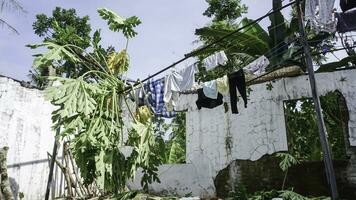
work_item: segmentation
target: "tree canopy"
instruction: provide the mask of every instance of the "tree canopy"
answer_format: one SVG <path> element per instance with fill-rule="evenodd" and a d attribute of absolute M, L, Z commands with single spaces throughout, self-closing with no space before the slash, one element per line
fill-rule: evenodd
<path fill-rule="evenodd" d="M 206 1 L 209 5 L 209 7 L 204 11 L 203 15 L 214 18 L 213 19 L 213 21 L 233 21 L 240 17 L 241 17 L 242 14 L 247 12 L 247 6 L 241 3 L 241 0 L 206 0 Z"/>

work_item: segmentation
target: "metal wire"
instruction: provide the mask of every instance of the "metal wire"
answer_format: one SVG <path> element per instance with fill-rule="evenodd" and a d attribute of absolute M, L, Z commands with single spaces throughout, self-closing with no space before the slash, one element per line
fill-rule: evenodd
<path fill-rule="evenodd" d="M 147 81 L 164 72 L 180 63 L 181 63 L 189 58 L 190 58 L 205 50 L 222 41 L 245 29 L 257 23 L 263 19 L 269 16 L 286 8 L 296 3 L 296 1 L 293 1 L 289 3 L 264 15 L 240 28 L 222 37 L 203 47 L 188 54 L 184 57 L 170 65 L 155 73 L 153 75 L 149 76 L 141 81 L 141 83 L 142 83 Z M 122 93 L 131 90 L 131 85 L 130 87 L 127 87 L 122 91 L 118 93 Z M 132 86 L 136 86 L 140 84 L 140 83 L 136 83 Z"/>

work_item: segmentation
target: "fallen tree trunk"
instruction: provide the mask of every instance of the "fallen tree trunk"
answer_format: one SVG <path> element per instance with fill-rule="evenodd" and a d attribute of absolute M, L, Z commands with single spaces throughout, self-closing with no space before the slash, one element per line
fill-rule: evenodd
<path fill-rule="evenodd" d="M 6 147 L 1 148 L 0 151 L 0 192 L 2 197 L 6 200 L 14 200 L 14 198 L 11 189 L 8 175 L 7 170 L 7 153 L 9 148 L 5 146 Z"/>

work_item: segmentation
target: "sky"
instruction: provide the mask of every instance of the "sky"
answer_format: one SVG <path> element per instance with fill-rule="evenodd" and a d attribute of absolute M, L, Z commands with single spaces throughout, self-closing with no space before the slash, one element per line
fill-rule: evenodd
<path fill-rule="evenodd" d="M 194 33 L 196 28 L 202 27 L 208 24 L 210 19 L 202 15 L 208 5 L 204 0 L 104 0 L 25 0 L 19 0 L 28 13 L 19 13 L 15 11 L 8 12 L 4 11 L 0 13 L 0 18 L 4 19 L 18 30 L 20 35 L 12 33 L 4 27 L 0 27 L 0 74 L 21 80 L 29 80 L 28 73 L 31 68 L 33 59 L 32 55 L 38 53 L 38 51 L 29 49 L 24 45 L 39 43 L 43 40 L 35 35 L 32 29 L 32 25 L 35 20 L 36 14 L 45 13 L 43 14 L 51 15 L 53 9 L 57 6 L 64 8 L 75 8 L 79 16 L 88 15 L 93 30 L 98 29 L 102 29 L 102 42 L 103 46 L 113 45 L 118 49 L 123 48 L 125 41 L 116 33 L 111 32 L 107 27 L 106 22 L 99 17 L 96 10 L 102 7 L 108 8 L 116 12 L 123 17 L 128 17 L 134 15 L 140 18 L 143 23 L 136 28 L 138 35 L 130 41 L 128 50 L 130 55 L 130 69 L 128 73 L 129 77 L 135 79 L 139 78 L 142 79 L 154 73 L 178 60 L 195 48 L 194 41 L 198 40 Z M 249 7 L 248 13 L 243 16 L 255 19 L 267 13 L 272 7 L 272 0 L 243 0 L 242 2 Z M 265 19 L 260 23 L 265 29 L 269 24 L 269 20 Z M 283 14 L 289 17 L 289 11 L 284 9 Z"/>

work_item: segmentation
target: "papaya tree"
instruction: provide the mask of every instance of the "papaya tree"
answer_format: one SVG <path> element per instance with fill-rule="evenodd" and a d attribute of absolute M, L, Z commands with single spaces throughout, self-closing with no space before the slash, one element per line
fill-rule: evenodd
<path fill-rule="evenodd" d="M 126 45 L 119 51 L 106 52 L 100 44 L 100 32 L 96 31 L 91 39 L 86 44 L 88 48 L 79 45 L 71 40 L 55 40 L 49 39 L 40 44 L 28 46 L 34 49 L 46 47 L 45 53 L 35 55 L 33 66 L 38 67 L 53 65 L 62 66 L 63 63 L 68 62 L 76 66 L 82 66 L 86 70 L 73 77 L 65 77 L 51 76 L 47 78 L 52 84 L 45 91 L 46 97 L 57 108 L 52 115 L 54 129 L 61 129 L 60 133 L 56 137 L 61 140 L 66 140 L 70 142 L 70 149 L 74 156 L 76 164 L 80 170 L 80 174 L 86 185 L 94 184 L 98 186 L 102 195 L 122 192 L 125 188 L 127 181 L 134 178 L 137 171 L 142 171 L 143 175 L 141 182 L 145 190 L 152 181 L 159 181 L 157 173 L 157 167 L 160 163 L 155 146 L 156 138 L 152 121 L 149 114 L 141 115 L 130 108 L 127 95 L 127 83 L 125 79 L 120 78 L 129 69 L 130 63 Z M 124 18 L 108 9 L 102 8 L 97 11 L 107 23 L 111 31 L 122 33 L 127 42 L 138 34 L 134 29 L 142 22 L 135 16 Z M 54 21 L 54 28 L 58 29 L 59 33 L 66 34 L 66 28 L 59 25 L 57 21 Z M 129 125 L 124 126 L 124 113 L 129 113 Z M 80 35 L 72 32 L 78 41 L 85 41 Z M 123 149 L 130 149 L 125 154 Z"/>

